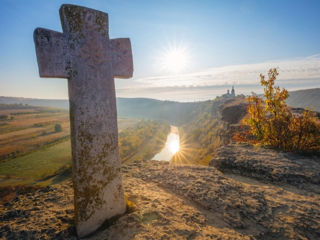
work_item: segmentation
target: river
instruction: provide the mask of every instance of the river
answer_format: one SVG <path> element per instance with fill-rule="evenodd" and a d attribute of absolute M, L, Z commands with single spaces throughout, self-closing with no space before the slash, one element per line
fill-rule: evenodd
<path fill-rule="evenodd" d="M 171 126 L 171 130 L 167 137 L 166 143 L 164 148 L 152 158 L 152 160 L 165 161 L 170 161 L 174 154 L 179 151 L 180 143 L 180 141 L 178 127 L 174 126 Z"/>

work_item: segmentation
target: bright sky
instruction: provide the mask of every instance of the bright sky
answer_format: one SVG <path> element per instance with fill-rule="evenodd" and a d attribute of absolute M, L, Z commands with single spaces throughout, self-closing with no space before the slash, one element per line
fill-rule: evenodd
<path fill-rule="evenodd" d="M 212 98 L 223 93 L 235 83 L 237 93 L 249 93 L 258 86 L 259 73 L 266 73 L 269 67 L 280 67 L 280 85 L 292 90 L 304 88 L 320 87 L 320 0 L 271 0 L 267 1 L 239 0 L 220 1 L 208 0 L 106 0 L 76 1 L 71 0 L 67 2 L 100 10 L 109 13 L 110 38 L 130 37 L 133 51 L 135 72 L 132 79 L 115 79 L 118 97 L 148 97 L 173 100 L 190 101 Z M 44 79 L 39 77 L 33 40 L 33 30 L 38 26 L 62 32 L 58 10 L 63 1 L 57 0 L 44 1 L 40 0 L 1 0 L 0 31 L 0 96 L 10 96 L 57 99 L 68 97 L 66 79 Z"/>

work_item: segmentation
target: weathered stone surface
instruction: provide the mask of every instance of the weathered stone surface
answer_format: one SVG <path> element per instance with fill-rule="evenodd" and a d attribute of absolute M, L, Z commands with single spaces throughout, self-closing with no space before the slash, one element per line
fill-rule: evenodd
<path fill-rule="evenodd" d="M 305 156 L 297 154 L 283 152 L 271 149 L 267 149 L 262 147 L 256 147 L 245 144 L 232 144 L 223 146 L 218 149 L 214 158 L 210 161 L 209 165 L 213 166 L 226 173 L 229 172 L 265 181 L 281 184 L 286 183 L 297 187 L 298 188 L 305 188 L 307 184 L 309 191 L 319 191 L 319 188 L 311 188 L 310 186 L 314 185 L 315 186 L 320 184 L 320 159 L 316 156 Z"/>
<path fill-rule="evenodd" d="M 129 39 L 117 39 L 109 40 L 108 31 L 108 14 L 98 11 L 73 5 L 62 5 L 60 11 L 63 33 L 39 28 L 35 30 L 34 35 L 40 77 L 68 78 L 68 84 L 70 107 L 71 135 L 73 164 L 73 181 L 75 193 L 75 217 L 77 233 L 81 237 L 93 232 L 107 219 L 125 212 L 125 204 L 120 169 L 120 163 L 118 145 L 118 135 L 116 101 L 114 81 L 114 76 L 125 78 L 131 77 L 133 72 L 131 45 Z"/>

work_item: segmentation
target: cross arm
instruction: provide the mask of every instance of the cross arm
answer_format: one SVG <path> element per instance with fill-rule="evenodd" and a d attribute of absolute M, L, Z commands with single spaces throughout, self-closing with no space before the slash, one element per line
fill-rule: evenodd
<path fill-rule="evenodd" d="M 114 77 L 119 78 L 128 78 L 132 77 L 133 71 L 133 62 L 131 46 L 130 39 L 128 38 L 119 38 L 117 39 L 112 39 L 110 40 L 111 44 L 111 48 L 113 53 L 112 58 L 113 73 Z"/>
<path fill-rule="evenodd" d="M 40 78 L 41 77 L 66 78 L 68 77 L 68 69 L 67 47 L 66 40 L 64 34 L 59 32 L 49 30 L 41 28 L 37 28 L 34 32 L 34 39 Z"/>

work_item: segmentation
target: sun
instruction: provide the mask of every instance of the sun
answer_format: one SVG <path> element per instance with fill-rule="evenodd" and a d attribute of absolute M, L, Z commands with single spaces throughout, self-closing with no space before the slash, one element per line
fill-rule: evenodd
<path fill-rule="evenodd" d="M 187 48 L 183 46 L 175 45 L 169 47 L 162 52 L 160 59 L 160 64 L 163 69 L 169 72 L 176 73 L 178 73 L 185 69 L 188 65 L 189 58 L 189 54 Z"/>

